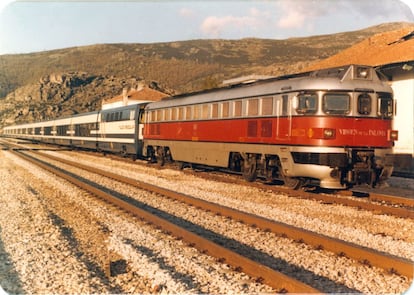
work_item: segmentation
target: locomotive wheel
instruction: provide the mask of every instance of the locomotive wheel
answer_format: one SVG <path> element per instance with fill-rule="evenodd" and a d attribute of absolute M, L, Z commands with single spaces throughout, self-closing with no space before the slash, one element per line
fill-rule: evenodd
<path fill-rule="evenodd" d="M 305 182 L 303 179 L 299 178 L 290 177 L 286 175 L 285 174 L 281 165 L 280 160 L 278 163 L 279 176 L 284 183 L 285 186 L 291 189 L 297 190 L 298 189 L 302 187 L 305 183 Z"/>
<path fill-rule="evenodd" d="M 163 147 L 158 147 L 157 150 L 156 158 L 157 162 L 157 164 L 161 167 L 165 165 L 165 152 Z"/>
<path fill-rule="evenodd" d="M 246 159 L 244 162 L 243 176 L 246 181 L 251 182 L 255 181 L 257 177 L 257 165 L 256 160 L 254 157 L 248 158 L 250 159 Z"/>
<path fill-rule="evenodd" d="M 284 181 L 284 185 L 292 189 L 297 190 L 303 186 L 304 182 L 303 180 L 299 178 L 295 178 L 291 177 L 283 176 L 282 180 Z"/>

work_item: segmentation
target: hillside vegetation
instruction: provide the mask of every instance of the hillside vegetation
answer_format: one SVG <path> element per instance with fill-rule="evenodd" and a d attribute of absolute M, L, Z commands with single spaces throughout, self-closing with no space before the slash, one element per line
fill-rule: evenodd
<path fill-rule="evenodd" d="M 164 43 L 142 44 L 105 44 L 70 48 L 26 54 L 0 56 L 0 126 L 16 122 L 31 121 L 60 115 L 93 110 L 99 107 L 100 100 L 119 94 L 122 88 L 142 79 L 148 83 L 153 81 L 168 93 L 175 94 L 199 90 L 218 86 L 223 80 L 250 74 L 271 75 L 275 76 L 299 72 L 313 62 L 324 59 L 377 33 L 394 30 L 411 24 L 405 23 L 389 23 L 357 31 L 334 34 L 282 40 L 256 39 L 228 40 L 195 40 Z M 77 83 L 55 83 L 48 78 L 52 75 L 59 75 Z"/>

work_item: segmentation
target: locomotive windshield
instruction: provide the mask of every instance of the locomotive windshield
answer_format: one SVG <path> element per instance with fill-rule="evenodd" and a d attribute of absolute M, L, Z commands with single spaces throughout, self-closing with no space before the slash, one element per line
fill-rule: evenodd
<path fill-rule="evenodd" d="M 316 113 L 317 109 L 317 104 L 318 98 L 317 94 L 313 93 L 309 93 L 307 94 L 302 94 L 298 95 L 298 103 L 297 112 L 303 114 L 311 114 Z"/>
<path fill-rule="evenodd" d="M 369 94 L 365 93 L 358 95 L 358 113 L 364 115 L 369 115 L 371 112 L 371 98 Z"/>
<path fill-rule="evenodd" d="M 393 102 L 392 97 L 390 93 L 378 93 L 378 115 L 385 118 L 391 118 L 393 115 Z"/>
<path fill-rule="evenodd" d="M 350 98 L 348 94 L 346 93 L 328 93 L 323 96 L 323 111 L 328 114 L 339 115 L 347 114 L 349 112 L 350 108 Z"/>

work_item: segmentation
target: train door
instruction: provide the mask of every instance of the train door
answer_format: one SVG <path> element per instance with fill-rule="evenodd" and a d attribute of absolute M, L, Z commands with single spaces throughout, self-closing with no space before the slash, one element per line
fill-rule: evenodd
<path fill-rule="evenodd" d="M 136 154 L 139 158 L 140 157 L 142 156 L 143 146 L 143 142 L 144 122 L 145 108 L 144 110 L 145 105 L 141 106 L 143 107 L 139 107 L 134 110 L 136 119 Z"/>
<path fill-rule="evenodd" d="M 289 95 L 285 94 L 284 95 L 276 97 L 276 117 L 277 115 L 276 124 L 276 139 L 282 141 L 288 141 L 291 135 L 292 121 L 292 111 L 290 99 Z"/>
<path fill-rule="evenodd" d="M 100 114 L 100 121 L 97 138 L 97 149 L 101 151 L 107 150 L 107 143 L 105 140 L 107 132 L 107 125 L 110 118 L 110 113 L 107 111 L 101 111 Z"/>

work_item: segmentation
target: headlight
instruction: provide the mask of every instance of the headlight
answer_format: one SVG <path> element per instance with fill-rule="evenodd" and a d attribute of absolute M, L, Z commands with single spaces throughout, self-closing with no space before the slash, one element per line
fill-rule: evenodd
<path fill-rule="evenodd" d="M 334 138 L 335 136 L 335 129 L 325 129 L 324 128 L 323 133 L 324 138 L 329 139 Z"/>
<path fill-rule="evenodd" d="M 388 130 L 387 135 L 387 140 L 390 141 L 397 141 L 398 139 L 398 131 L 396 130 Z"/>

